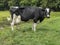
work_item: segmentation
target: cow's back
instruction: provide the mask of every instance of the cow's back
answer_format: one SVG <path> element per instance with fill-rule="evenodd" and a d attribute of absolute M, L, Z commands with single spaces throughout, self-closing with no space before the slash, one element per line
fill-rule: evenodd
<path fill-rule="evenodd" d="M 42 10 L 41 8 L 37 7 L 26 7 L 23 11 L 22 16 L 21 14 L 22 18 L 23 21 L 28 21 L 30 19 L 38 19 L 43 15 Z"/>
<path fill-rule="evenodd" d="M 36 10 L 31 7 L 28 7 L 24 9 L 22 15 L 22 20 L 28 21 L 30 19 L 34 18 L 34 11 Z"/>

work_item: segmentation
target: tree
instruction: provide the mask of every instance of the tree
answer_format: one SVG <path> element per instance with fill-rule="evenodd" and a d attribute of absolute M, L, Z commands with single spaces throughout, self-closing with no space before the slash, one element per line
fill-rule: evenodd
<path fill-rule="evenodd" d="M 5 0 L 4 3 L 4 8 L 5 10 L 9 9 L 8 0 Z"/>
<path fill-rule="evenodd" d="M 58 9 L 59 11 L 60 7 L 60 0 L 0 0 L 0 9 L 3 9 L 1 10 L 6 9 L 7 9 L 11 6 L 36 6 L 46 8 L 44 7 L 49 7 L 54 9 Z"/>

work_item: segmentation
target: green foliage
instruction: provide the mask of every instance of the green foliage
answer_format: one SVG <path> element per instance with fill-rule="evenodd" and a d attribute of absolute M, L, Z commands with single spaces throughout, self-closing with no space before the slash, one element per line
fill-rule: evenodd
<path fill-rule="evenodd" d="M 32 0 L 21 0 L 20 4 L 23 6 L 28 6 L 32 3 L 30 1 Z"/>
<path fill-rule="evenodd" d="M 11 6 L 38 6 L 45 7 L 56 8 L 56 9 L 60 8 L 60 0 L 0 0 L 0 10 L 2 8 L 3 9 L 7 9 Z"/>
<path fill-rule="evenodd" d="M 42 0 L 41 3 L 41 7 L 46 7 L 46 6 L 48 2 L 47 1 L 49 0 Z"/>
<path fill-rule="evenodd" d="M 56 7 L 57 8 L 58 3 L 59 5 L 59 0 L 49 0 L 48 2 L 48 6 L 51 7 Z"/>

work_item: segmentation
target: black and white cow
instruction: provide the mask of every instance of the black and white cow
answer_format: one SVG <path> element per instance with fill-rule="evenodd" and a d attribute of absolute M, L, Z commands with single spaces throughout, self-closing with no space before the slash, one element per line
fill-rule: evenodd
<path fill-rule="evenodd" d="M 13 31 L 14 29 L 13 28 L 15 23 L 17 23 L 21 21 L 25 21 L 25 22 L 31 19 L 32 19 L 34 23 L 32 27 L 32 30 L 36 31 L 36 27 L 38 20 L 41 22 L 43 21 L 45 17 L 49 18 L 50 16 L 50 9 L 48 8 L 45 9 L 37 7 L 12 7 L 10 10 L 12 20 L 11 27 Z"/>

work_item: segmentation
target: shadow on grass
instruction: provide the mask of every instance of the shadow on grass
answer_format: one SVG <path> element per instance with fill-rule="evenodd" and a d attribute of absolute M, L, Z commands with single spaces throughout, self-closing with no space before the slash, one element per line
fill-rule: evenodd
<path fill-rule="evenodd" d="M 28 28 L 23 28 L 17 29 L 16 27 L 16 30 L 23 32 L 29 32 L 33 31 L 30 27 Z"/>

